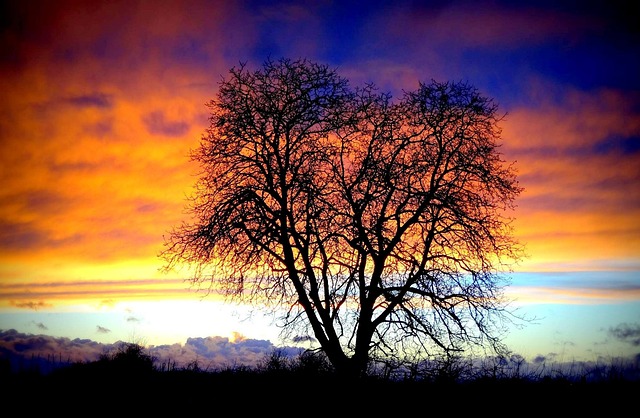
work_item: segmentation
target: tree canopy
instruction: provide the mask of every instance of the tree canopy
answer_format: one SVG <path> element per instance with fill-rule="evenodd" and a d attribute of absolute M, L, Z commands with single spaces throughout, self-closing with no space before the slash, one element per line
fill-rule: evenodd
<path fill-rule="evenodd" d="M 498 106 L 465 82 L 423 82 L 396 101 L 370 84 L 354 88 L 332 68 L 306 60 L 267 60 L 261 68 L 251 71 L 244 63 L 232 69 L 219 85 L 216 97 L 208 103 L 210 123 L 191 157 L 201 169 L 195 191 L 187 205 L 192 218 L 170 232 L 162 254 L 167 270 L 183 264 L 193 267 L 192 282 L 235 299 L 284 309 L 282 329 L 289 336 L 312 336 L 338 372 L 353 376 L 364 374 L 372 359 L 397 359 L 441 353 L 455 353 L 475 344 L 501 351 L 502 321 L 509 317 L 504 291 L 511 266 L 521 258 L 521 245 L 513 238 L 510 213 L 521 190 L 513 163 L 506 162 L 501 154 Z"/>

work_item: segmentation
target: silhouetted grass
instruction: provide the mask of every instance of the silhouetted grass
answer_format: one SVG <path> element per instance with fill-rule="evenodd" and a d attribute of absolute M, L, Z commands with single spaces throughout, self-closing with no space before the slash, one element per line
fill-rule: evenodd
<path fill-rule="evenodd" d="M 639 375 L 636 365 L 635 373 L 612 372 L 608 375 L 600 370 L 601 379 L 587 379 L 585 375 L 570 376 L 565 374 L 507 368 L 508 363 L 495 362 L 475 364 L 457 359 L 446 362 L 436 362 L 400 371 L 387 365 L 372 371 L 370 375 L 357 381 L 347 381 L 334 374 L 328 362 L 318 354 L 305 353 L 295 358 L 288 358 L 275 351 L 255 367 L 237 366 L 205 371 L 196 362 L 186 366 L 160 369 L 142 347 L 135 344 L 124 344 L 121 349 L 94 362 L 72 364 L 45 374 L 32 370 L 13 372 L 3 371 L 0 397 L 34 411 L 89 412 L 136 414 L 159 413 L 209 412 L 214 416 L 221 410 L 243 414 L 280 411 L 284 416 L 311 415 L 345 416 L 348 411 L 377 414 L 399 412 L 414 408 L 424 408 L 423 413 L 450 410 L 457 417 L 459 412 L 490 412 L 494 415 L 517 415 L 524 411 L 558 413 L 594 412 L 600 410 L 609 414 L 636 405 L 640 387 L 640 379 L 626 377 Z"/>

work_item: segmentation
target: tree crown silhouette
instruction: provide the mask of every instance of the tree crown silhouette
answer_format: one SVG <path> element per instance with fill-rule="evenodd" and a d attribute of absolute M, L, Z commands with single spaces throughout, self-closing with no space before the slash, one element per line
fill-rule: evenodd
<path fill-rule="evenodd" d="M 455 353 L 472 344 L 501 351 L 507 348 L 501 343 L 502 321 L 510 316 L 503 290 L 509 282 L 505 274 L 521 256 L 521 246 L 513 237 L 509 214 L 520 191 L 513 164 L 505 162 L 499 150 L 500 129 L 497 105 L 465 82 L 421 83 L 415 91 L 405 92 L 398 102 L 372 85 L 355 88 L 328 66 L 305 60 L 267 60 L 261 69 L 250 71 L 244 63 L 231 69 L 227 78 L 222 80 L 216 97 L 208 105 L 211 123 L 191 156 L 202 168 L 188 209 L 193 218 L 172 230 L 162 253 L 168 270 L 182 264 L 193 268 L 191 282 L 240 301 L 250 301 L 282 309 L 282 331 L 289 336 L 312 336 L 337 371 L 353 377 L 365 373 L 372 359 L 407 359 L 435 353 Z"/>

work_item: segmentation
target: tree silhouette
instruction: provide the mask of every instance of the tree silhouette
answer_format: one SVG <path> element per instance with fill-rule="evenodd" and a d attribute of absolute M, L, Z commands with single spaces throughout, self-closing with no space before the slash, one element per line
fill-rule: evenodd
<path fill-rule="evenodd" d="M 521 256 L 521 247 L 513 237 L 508 214 L 521 190 L 512 164 L 507 164 L 499 153 L 500 121 L 496 104 L 465 83 L 420 83 L 416 91 L 405 92 L 398 103 L 372 85 L 352 89 L 347 81 L 327 66 L 304 60 L 267 60 L 261 69 L 250 71 L 244 63 L 231 69 L 228 78 L 221 80 L 216 98 L 209 103 L 210 125 L 191 157 L 202 169 L 188 206 L 193 218 L 172 230 L 161 253 L 168 271 L 180 265 L 192 268 L 191 282 L 200 288 L 220 292 L 235 301 L 247 301 L 275 309 L 286 307 L 281 330 L 286 335 L 313 335 L 337 372 L 351 377 L 364 376 L 373 359 L 407 359 L 439 353 L 452 354 L 476 345 L 504 352 L 501 336 L 505 319 L 511 317 L 503 291 L 509 280 L 504 274 Z"/>

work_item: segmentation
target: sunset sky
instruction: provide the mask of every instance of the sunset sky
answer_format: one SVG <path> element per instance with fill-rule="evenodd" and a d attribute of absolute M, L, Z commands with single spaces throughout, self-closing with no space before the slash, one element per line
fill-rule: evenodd
<path fill-rule="evenodd" d="M 267 58 L 305 58 L 330 65 L 355 86 L 371 82 L 397 97 L 422 81 L 466 81 L 497 103 L 506 116 L 501 125 L 504 159 L 515 162 L 523 191 L 514 214 L 517 239 L 525 245 L 528 256 L 516 268 L 509 292 L 520 311 L 539 320 L 513 332 L 506 342 L 524 356 L 564 360 L 640 354 L 640 38 L 638 13 L 618 1 L 585 2 L 541 1 L 316 1 L 56 1 L 8 0 L 0 8 L 0 330 L 109 342 L 135 340 L 150 345 L 184 343 L 189 336 L 264 339 L 280 345 L 277 328 L 259 315 L 246 319 L 246 309 L 189 290 L 185 272 L 160 273 L 163 236 L 187 216 L 183 210 L 198 168 L 187 159 L 207 125 L 207 102 L 214 98 L 220 79 L 242 61 L 257 69 Z"/>

